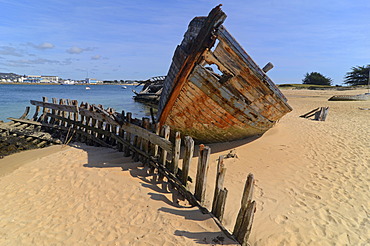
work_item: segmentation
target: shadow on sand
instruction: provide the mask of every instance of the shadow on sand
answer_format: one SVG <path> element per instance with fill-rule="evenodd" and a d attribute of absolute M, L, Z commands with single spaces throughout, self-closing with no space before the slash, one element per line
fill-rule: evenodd
<path fill-rule="evenodd" d="M 152 191 L 147 193 L 151 199 L 163 202 L 173 208 L 165 207 L 161 207 L 159 211 L 182 217 L 187 220 L 200 221 L 206 221 L 212 218 L 207 214 L 202 214 L 200 210 L 184 202 L 184 198 L 179 194 L 177 190 L 173 189 L 171 184 L 165 180 L 161 181 L 158 174 L 153 172 L 149 167 L 145 166 L 139 162 L 135 162 L 129 157 L 122 157 L 123 153 L 122 153 L 121 157 L 116 160 L 105 162 L 98 161 L 102 158 L 94 158 L 96 155 L 91 147 L 82 145 L 78 148 L 82 149 L 88 153 L 88 162 L 82 166 L 89 168 L 109 168 L 118 167 L 122 169 L 122 171 L 129 172 L 132 177 L 140 180 L 140 185 L 151 190 Z M 227 237 L 223 232 L 193 232 L 177 230 L 173 234 L 175 235 L 189 238 L 200 244 L 212 244 L 210 245 L 219 244 L 235 244 L 235 242 Z M 167 198 L 171 195 L 171 199 Z M 120 152 L 115 152 L 120 154 Z"/>

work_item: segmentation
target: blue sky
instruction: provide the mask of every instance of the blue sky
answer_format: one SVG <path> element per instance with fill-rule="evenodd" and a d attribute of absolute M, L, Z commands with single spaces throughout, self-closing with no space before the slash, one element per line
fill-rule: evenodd
<path fill-rule="evenodd" d="M 88 76 L 103 80 L 138 79 L 146 79 L 153 76 L 166 75 L 174 50 L 180 42 L 189 22 L 193 17 L 207 15 L 212 8 L 221 3 L 223 11 L 228 15 L 224 25 L 242 46 L 261 67 L 270 61 L 276 66 L 268 74 L 275 83 L 300 83 L 306 72 L 319 72 L 333 79 L 333 84 L 341 84 L 345 75 L 354 66 L 370 64 L 370 0 L 263 0 L 230 0 L 226 1 L 186 0 L 164 0 L 160 1 L 138 0 L 133 1 L 117 0 L 37 0 L 0 0 L 0 72 L 11 72 L 30 75 L 55 75 L 67 79 L 82 79 Z"/>

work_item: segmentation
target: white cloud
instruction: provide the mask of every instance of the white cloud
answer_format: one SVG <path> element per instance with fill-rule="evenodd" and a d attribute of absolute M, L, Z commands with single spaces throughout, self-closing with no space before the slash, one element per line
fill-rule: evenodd
<path fill-rule="evenodd" d="M 94 60 L 98 60 L 102 58 L 101 55 L 94 55 L 96 56 L 92 56 L 91 59 Z"/>
<path fill-rule="evenodd" d="M 77 47 L 73 46 L 75 47 L 72 47 L 68 49 L 67 50 L 68 53 L 73 54 L 79 54 L 83 52 L 84 50 L 84 49 Z"/>
<path fill-rule="evenodd" d="M 91 51 L 95 49 L 90 47 L 86 48 L 82 48 L 74 46 L 66 50 L 67 53 L 72 54 L 79 54 L 86 51 Z"/>
<path fill-rule="evenodd" d="M 52 43 L 44 42 L 44 43 L 34 46 L 35 48 L 42 49 L 50 49 L 55 47 Z"/>
<path fill-rule="evenodd" d="M 18 50 L 13 47 L 9 46 L 0 46 L 0 55 L 7 55 L 20 57 L 23 56 Z"/>

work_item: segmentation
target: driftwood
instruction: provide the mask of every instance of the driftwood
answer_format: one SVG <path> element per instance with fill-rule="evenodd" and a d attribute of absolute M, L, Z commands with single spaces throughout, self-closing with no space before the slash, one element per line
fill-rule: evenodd
<path fill-rule="evenodd" d="M 302 115 L 299 117 L 305 118 L 309 118 L 313 116 L 314 116 L 314 120 L 320 121 L 324 121 L 326 120 L 329 108 L 330 107 L 319 107 L 315 109 L 310 111 L 309 112 Z"/>

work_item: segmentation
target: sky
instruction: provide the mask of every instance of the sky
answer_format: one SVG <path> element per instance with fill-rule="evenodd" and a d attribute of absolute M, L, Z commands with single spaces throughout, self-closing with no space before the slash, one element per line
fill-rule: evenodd
<path fill-rule="evenodd" d="M 0 72 L 10 72 L 29 75 L 52 75 L 67 79 L 83 79 L 87 77 L 103 80 L 139 80 L 167 74 L 175 48 L 180 43 L 190 21 L 194 16 L 206 16 L 214 6 L 222 4 L 222 9 L 227 15 L 224 25 L 258 65 L 262 67 L 270 61 L 275 67 L 267 74 L 276 84 L 291 83 L 301 83 L 306 73 L 318 72 L 333 80 L 333 84 L 342 85 L 345 74 L 353 67 L 370 64 L 370 1 L 366 0 L 226 0 L 211 0 L 137 0 L 133 1 L 119 0 L 0 0 Z"/>

